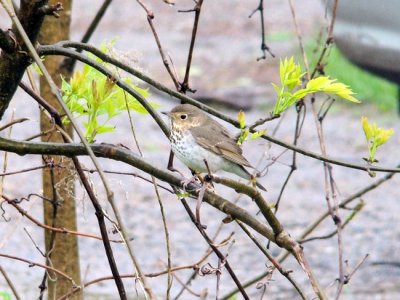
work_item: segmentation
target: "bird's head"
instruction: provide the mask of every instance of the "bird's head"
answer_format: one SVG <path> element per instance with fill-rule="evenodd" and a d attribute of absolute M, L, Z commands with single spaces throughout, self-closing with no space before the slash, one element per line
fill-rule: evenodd
<path fill-rule="evenodd" d="M 176 106 L 169 112 L 163 114 L 167 115 L 170 118 L 172 127 L 182 130 L 186 130 L 200 125 L 207 121 L 209 117 L 202 111 L 196 107 L 192 105 L 188 104 L 184 104 Z"/>

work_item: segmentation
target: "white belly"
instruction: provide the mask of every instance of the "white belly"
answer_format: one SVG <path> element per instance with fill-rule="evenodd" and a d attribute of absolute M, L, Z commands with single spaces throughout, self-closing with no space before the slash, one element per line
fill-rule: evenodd
<path fill-rule="evenodd" d="M 206 160 L 210 169 L 211 173 L 214 173 L 225 168 L 226 161 L 219 156 L 203 148 L 195 143 L 194 138 L 190 135 L 185 135 L 183 138 L 171 144 L 172 149 L 175 155 L 187 166 L 191 169 L 197 172 L 202 173 L 208 173 L 204 160 Z"/>

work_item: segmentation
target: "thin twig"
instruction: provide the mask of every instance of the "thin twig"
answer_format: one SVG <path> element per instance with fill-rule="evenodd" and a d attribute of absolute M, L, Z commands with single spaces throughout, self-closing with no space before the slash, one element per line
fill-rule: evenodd
<path fill-rule="evenodd" d="M 14 207 L 21 215 L 26 217 L 27 218 L 32 222 L 38 226 L 44 229 L 60 233 L 66 234 L 70 234 L 84 237 L 93 238 L 99 240 L 103 240 L 101 237 L 90 234 L 77 231 L 70 230 L 65 228 L 61 228 L 55 227 L 45 224 L 42 223 L 33 217 L 29 214 L 23 209 L 13 200 L 3 195 L 0 196 L 7 201 L 7 203 Z M 110 240 L 110 242 L 119 243 L 124 243 L 124 241 L 118 240 Z"/>
<path fill-rule="evenodd" d="M 153 22 L 154 17 L 154 13 L 148 9 L 146 5 L 141 0 L 137 0 L 137 1 L 142 8 L 146 11 L 147 17 L 148 22 L 156 42 L 158 49 L 164 65 L 168 72 L 174 84 L 176 89 L 179 90 L 180 85 L 178 80 L 170 65 L 163 49 L 159 38 Z"/>
<path fill-rule="evenodd" d="M 126 299 L 126 295 L 122 280 L 119 276 L 119 272 L 115 260 L 108 236 L 107 230 L 104 219 L 104 212 L 96 196 L 83 171 L 78 159 L 72 155 L 72 159 L 80 179 L 95 209 L 102 238 L 104 246 L 112 274 L 113 273 L 115 282 L 121 299 Z M 62 137 L 65 143 L 72 143 L 72 140 L 65 131 L 59 114 L 56 109 L 49 104 L 36 92 L 20 81 L 20 86 L 48 112 L 56 125 L 55 127 L 62 133 Z M 46 278 L 44 277 L 40 287 L 42 291 L 41 296 L 44 294 Z M 44 276 L 48 276 L 46 272 Z M 57 195 L 54 191 L 53 194 Z"/>
<path fill-rule="evenodd" d="M 169 270 L 170 269 L 159 271 L 160 272 L 146 273 L 144 274 L 146 277 L 153 278 L 163 275 L 168 274 L 168 272 L 174 272 L 187 269 L 198 269 L 198 267 L 208 256 L 211 252 L 209 251 L 208 253 L 195 263 L 193 264 L 174 267 L 173 267 Z M 80 291 L 89 286 L 100 282 L 109 280 L 113 280 L 115 278 L 112 276 L 106 276 L 98 278 L 86 282 L 80 287 L 73 289 L 68 293 L 64 295 L 57 299 L 58 300 L 65 300 L 72 295 Z M 121 274 L 120 277 L 123 278 L 136 278 L 137 280 L 137 274 Z"/>
<path fill-rule="evenodd" d="M 312 73 L 309 79 L 313 79 L 317 73 L 321 71 L 322 67 L 322 62 L 327 52 L 327 51 L 333 43 L 334 42 L 333 31 L 335 23 L 338 4 L 339 0 L 334 0 L 334 2 L 332 8 L 332 17 L 328 30 L 328 35 L 326 40 L 324 44 L 324 47 L 319 57 Z"/>
<path fill-rule="evenodd" d="M 356 216 L 356 214 L 360 212 L 364 206 L 364 202 L 362 200 L 360 203 L 356 205 L 352 212 L 346 219 L 341 226 L 342 231 L 348 223 Z M 303 244 L 304 243 L 316 240 L 328 239 L 332 237 L 339 232 L 338 231 L 336 228 L 335 230 L 330 233 L 326 234 L 326 235 L 311 237 L 299 240 L 298 242 Z"/>
<path fill-rule="evenodd" d="M 153 183 L 158 202 L 159 205 L 162 218 L 165 236 L 166 243 L 167 259 L 167 284 L 166 299 L 169 300 L 170 298 L 170 292 L 172 285 L 172 267 L 171 256 L 170 241 L 168 227 L 165 214 L 164 207 L 162 203 L 161 199 L 157 185 L 156 180 L 154 176 L 152 176 Z"/>
<path fill-rule="evenodd" d="M 304 103 L 300 102 L 297 108 L 296 124 L 295 129 L 293 141 L 293 145 L 297 145 L 301 132 L 304 123 L 303 123 L 305 119 L 305 114 L 306 112 Z M 290 170 L 281 188 L 277 199 L 275 203 L 275 208 L 274 212 L 277 213 L 283 194 L 288 184 L 290 179 L 293 174 L 297 169 L 297 153 L 293 151 L 292 156 L 292 160 Z"/>
<path fill-rule="evenodd" d="M 81 40 L 82 43 L 87 43 L 90 39 L 104 15 L 112 1 L 113 0 L 104 0 L 104 1 L 101 7 L 100 7 L 92 21 L 84 34 Z M 64 68 L 70 72 L 71 73 L 74 68 L 76 61 L 76 59 L 70 58 L 69 59 L 65 59 L 63 63 L 61 65 L 61 69 Z M 78 50 L 79 53 L 83 50 Z"/>
<path fill-rule="evenodd" d="M 345 280 L 344 284 L 348 284 L 348 283 L 353 276 L 365 262 L 366 260 L 369 256 L 369 254 L 366 254 L 360 262 L 356 265 L 352 271 L 345 276 Z"/>
<path fill-rule="evenodd" d="M 17 290 L 13 283 L 13 282 L 9 277 L 7 273 L 1 265 L 0 266 L 0 272 L 3 276 L 8 285 L 12 291 L 14 296 L 16 300 L 18 300 L 22 299 L 19 295 Z"/>
<path fill-rule="evenodd" d="M 189 277 L 185 283 L 185 284 L 175 297 L 174 300 L 179 300 L 177 299 L 181 296 L 185 289 L 185 286 L 189 285 L 197 276 L 198 274 L 198 272 L 194 271 Z M 215 244 L 215 241 L 219 235 L 222 230 L 224 226 L 224 221 L 221 221 L 219 225 L 214 234 L 212 238 L 212 240 Z M 206 258 L 212 253 L 212 249 L 209 247 L 208 247 L 205 253 L 204 258 Z M 239 193 L 233 202 L 234 204 L 238 204 L 237 203 L 241 197 L 241 193 L 240 195 Z M 223 243 L 229 239 L 231 237 L 229 237 L 223 241 L 221 242 Z"/>
<path fill-rule="evenodd" d="M 114 196 L 112 191 L 109 187 L 109 185 L 104 173 L 103 173 L 99 163 L 88 143 L 83 133 L 74 120 L 72 114 L 62 99 L 60 92 L 44 65 L 35 49 L 16 15 L 8 6 L 5 2 L 5 0 L 0 0 L 0 1 L 15 25 L 31 55 L 49 84 L 52 92 L 65 113 L 66 113 L 71 123 L 78 135 L 92 161 L 98 172 L 106 192 L 107 198 L 112 208 L 118 222 L 121 228 L 121 231 L 126 242 L 129 254 L 132 256 L 132 250 L 128 241 L 126 231 L 114 200 Z M 117 288 L 122 299 L 126 299 L 126 294 L 121 279 L 117 283 Z M 116 271 L 116 263 L 111 261 L 109 256 L 110 265 L 115 266 L 114 271 Z M 80 163 L 75 157 L 74 162 L 75 166 Z M 90 189 L 90 185 L 86 185 L 86 191 Z M 107 251 L 112 251 L 110 245 Z M 84 177 L 83 172 L 79 176 Z M 118 280 L 118 276 L 116 275 L 116 280 Z M 105 228 L 101 229 L 106 232 Z M 92 199 L 96 199 L 94 196 Z"/>
<path fill-rule="evenodd" d="M 196 226 L 196 227 L 207 242 L 219 259 L 224 261 L 225 263 L 224 265 L 226 269 L 232 278 L 241 293 L 245 300 L 250 299 L 249 297 L 243 288 L 242 285 L 238 279 L 236 275 L 230 266 L 226 258 L 218 249 L 212 242 L 212 241 L 207 234 L 201 224 L 198 223 L 195 216 L 192 212 L 189 206 L 184 198 L 182 198 L 181 201 L 188 214 L 192 221 Z"/>
<path fill-rule="evenodd" d="M 29 264 L 29 267 L 32 267 L 37 266 L 56 273 L 61 276 L 65 278 L 69 281 L 72 283 L 70 284 L 74 287 L 77 286 L 73 279 L 71 277 L 64 273 L 59 270 L 49 266 L 44 265 L 40 263 L 38 263 L 22 258 L 11 255 L 0 253 L 0 257 L 4 257 L 7 258 L 24 262 Z"/>
<path fill-rule="evenodd" d="M 265 30 L 264 11 L 264 2 L 265 1 L 261 0 L 260 1 L 258 6 L 249 16 L 250 19 L 258 10 L 260 12 L 261 32 L 261 49 L 262 53 L 263 53 L 261 57 L 257 58 L 257 61 L 261 60 L 266 59 L 266 50 L 272 57 L 276 57 L 275 56 L 267 45 L 265 39 Z"/>
<path fill-rule="evenodd" d="M 306 52 L 305 51 L 302 39 L 302 36 L 298 25 L 297 22 L 295 10 L 292 0 L 289 0 L 289 4 L 292 16 L 293 22 L 295 27 L 296 35 L 298 39 L 300 50 L 302 54 L 304 63 L 306 70 L 306 74 L 308 82 L 310 79 L 310 73 L 308 61 Z"/>
<path fill-rule="evenodd" d="M 149 183 L 153 183 L 151 179 L 148 179 L 139 174 L 135 172 L 124 172 L 118 171 L 104 170 L 104 172 L 110 174 L 114 174 L 130 176 L 137 177 Z M 174 191 L 173 190 L 159 184 L 156 186 L 170 193 L 173 193 L 174 195 Z M 94 173 L 98 171 L 94 169 L 89 169 L 83 168 L 83 170 L 90 173 Z M 1 173 L 0 175 L 1 177 Z"/>
<path fill-rule="evenodd" d="M 180 84 L 180 88 L 179 91 L 183 92 L 181 93 L 186 93 L 186 91 L 189 91 L 194 92 L 194 90 L 191 90 L 189 84 L 189 78 L 192 59 L 197 32 L 199 20 L 200 15 L 203 2 L 203 0 L 198 0 L 196 1 L 195 2 L 195 6 L 193 10 L 194 10 L 195 14 L 190 44 L 186 66 L 185 74 L 183 82 Z"/>
<path fill-rule="evenodd" d="M 391 173 L 384 176 L 384 177 L 369 185 L 363 188 L 341 201 L 339 205 L 340 208 L 345 208 L 348 204 L 362 196 L 367 193 L 375 189 L 385 182 L 391 179 L 395 174 Z M 330 216 L 329 211 L 326 211 L 304 230 L 302 234 L 299 235 L 298 242 L 304 239 L 316 229 L 322 222 L 324 220 L 329 216 Z M 260 280 L 266 276 L 267 276 L 267 272 L 264 272 L 251 279 L 242 284 L 246 288 L 252 285 Z M 288 257 L 290 253 L 284 249 L 281 254 L 278 256 L 277 261 L 281 263 Z M 228 299 L 239 291 L 235 289 L 225 295 L 222 299 Z"/>
<path fill-rule="evenodd" d="M 174 91 L 155 81 L 142 73 L 111 58 L 92 46 L 71 42 L 57 43 L 63 46 L 38 46 L 40 55 L 62 55 L 75 57 L 81 61 L 95 68 L 107 76 L 113 76 L 108 71 L 84 56 L 69 50 L 62 47 L 80 47 L 94 54 L 103 60 L 112 64 L 143 80 L 158 89 L 186 103 L 189 103 L 229 123 L 238 128 L 240 128 L 238 121 L 216 110 L 201 103 L 196 100 L 178 92 Z M 350 163 L 342 160 L 333 158 L 316 153 L 283 141 L 266 134 L 260 137 L 287 149 L 297 152 L 306 156 L 330 163 L 363 171 L 390 172 L 400 173 L 400 168 L 379 167 L 375 166 Z M 169 136 L 169 131 L 167 127 L 160 117 L 141 102 L 146 108 L 167 136 Z M 117 84 L 122 88 L 127 91 L 140 101 L 142 101 L 142 97 L 133 91 L 127 86 L 117 80 Z"/>
<path fill-rule="evenodd" d="M 260 250 L 268 259 L 281 274 L 288 279 L 288 280 L 298 292 L 302 299 L 307 299 L 304 293 L 301 289 L 298 283 L 293 279 L 291 275 L 291 271 L 287 270 L 284 270 L 280 264 L 276 260 L 268 251 L 257 239 L 246 227 L 243 223 L 237 220 L 236 221 L 237 223 L 248 236 L 256 245 Z"/>
<path fill-rule="evenodd" d="M 30 120 L 30 118 L 24 117 L 22 118 L 15 119 L 10 122 L 9 123 L 4 125 L 0 127 L 0 131 L 4 131 L 3 130 L 16 124 L 24 122 Z"/>

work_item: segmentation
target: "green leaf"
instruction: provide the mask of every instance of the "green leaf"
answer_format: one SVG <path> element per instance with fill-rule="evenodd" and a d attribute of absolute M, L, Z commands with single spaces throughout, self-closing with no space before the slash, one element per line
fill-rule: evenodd
<path fill-rule="evenodd" d="M 62 78 L 61 89 L 63 93 L 63 99 L 76 118 L 84 116 L 83 124 L 86 130 L 85 135 L 89 142 L 94 142 L 96 135 L 115 130 L 115 126 L 108 124 L 114 117 L 129 109 L 142 114 L 148 114 L 147 110 L 132 96 L 116 85 L 114 80 L 105 76 L 99 71 L 88 65 L 84 65 L 82 69 L 74 72 L 69 81 Z M 135 84 L 132 78 L 127 77 L 119 78 L 133 89 L 142 97 L 146 99 L 149 95 L 148 89 L 144 89 Z M 107 54 L 114 45 L 117 39 L 115 39 L 110 42 L 101 44 L 100 50 Z M 93 54 L 88 55 L 106 67 L 112 68 L 114 67 L 97 58 Z M 152 107 L 158 107 L 158 105 L 151 102 Z M 120 76 L 116 73 L 115 78 Z"/>
<path fill-rule="evenodd" d="M 239 124 L 240 128 L 242 129 L 246 126 L 245 113 L 241 110 L 240 110 L 237 117 Z"/>
<path fill-rule="evenodd" d="M 362 123 L 362 127 L 366 137 L 367 141 L 372 137 L 372 129 L 368 121 L 368 118 L 363 116 L 361 119 Z"/>
<path fill-rule="evenodd" d="M 305 88 L 299 88 L 302 84 L 301 78 L 306 74 L 301 69 L 300 65 L 295 62 L 293 56 L 280 61 L 279 71 L 280 75 L 281 86 L 271 83 L 277 95 L 277 99 L 275 104 L 273 113 L 276 115 L 282 113 L 301 99 L 302 99 L 308 95 L 319 92 L 323 92 L 335 95 L 355 103 L 361 102 L 353 96 L 354 94 L 352 90 L 346 85 L 328 77 L 329 76 L 320 76 L 312 79 L 307 83 Z"/>
<path fill-rule="evenodd" d="M 371 124 L 366 117 L 362 117 L 361 120 L 363 130 L 367 141 L 367 145 L 369 154 L 368 158 L 366 158 L 367 162 L 371 164 L 379 161 L 375 157 L 378 147 L 379 147 L 387 142 L 389 138 L 393 135 L 394 131 L 392 128 L 390 129 L 379 128 L 375 122 Z"/>
<path fill-rule="evenodd" d="M 177 191 L 176 194 L 178 198 L 186 198 L 190 196 L 190 193 L 187 192 Z"/>
<path fill-rule="evenodd" d="M 291 96 L 295 99 L 298 100 L 303 99 L 307 94 L 308 96 L 309 92 L 307 89 L 301 89 L 297 91 Z"/>
<path fill-rule="evenodd" d="M 330 77 L 325 76 L 321 76 L 313 79 L 312 79 L 307 83 L 306 88 L 311 93 L 323 90 L 326 86 L 330 86 L 328 85 L 333 81 L 328 78 Z"/>
<path fill-rule="evenodd" d="M 241 130 L 241 134 L 237 142 L 238 145 L 242 145 L 243 143 L 247 138 L 249 134 L 249 128 L 245 128 L 244 130 Z"/>
<path fill-rule="evenodd" d="M 251 134 L 251 139 L 253 140 L 257 139 L 263 135 L 267 132 L 267 130 L 263 130 L 261 131 L 255 132 Z"/>
<path fill-rule="evenodd" d="M 111 132 L 115 131 L 115 126 L 104 125 L 102 126 L 97 127 L 96 132 L 97 130 L 97 134 L 105 133 L 107 132 Z"/>

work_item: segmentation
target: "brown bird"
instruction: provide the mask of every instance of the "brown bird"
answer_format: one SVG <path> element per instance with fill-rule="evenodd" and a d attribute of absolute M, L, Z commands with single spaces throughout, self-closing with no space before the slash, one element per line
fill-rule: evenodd
<path fill-rule="evenodd" d="M 174 153 L 184 164 L 197 173 L 207 173 L 208 171 L 205 161 L 206 160 L 211 173 L 221 170 L 235 174 L 246 179 L 252 180 L 253 176 L 243 167 L 253 168 L 248 161 L 242 154 L 242 150 L 235 140 L 224 127 L 201 110 L 194 106 L 189 104 L 183 104 L 175 107 L 167 114 L 171 122 L 171 130 L 170 139 L 172 150 Z M 261 190 L 267 191 L 258 181 L 256 184 Z"/>

